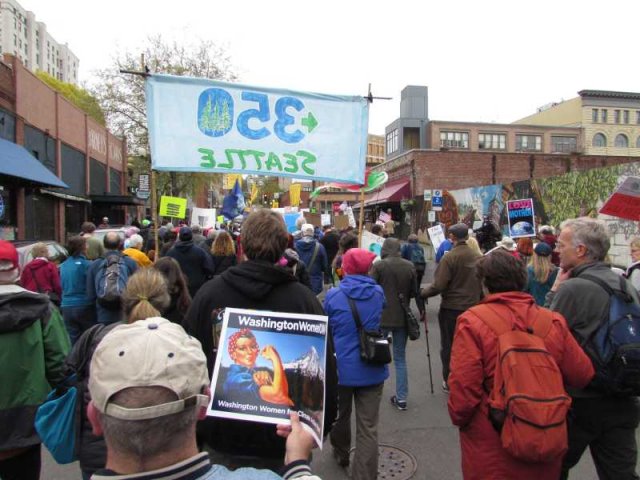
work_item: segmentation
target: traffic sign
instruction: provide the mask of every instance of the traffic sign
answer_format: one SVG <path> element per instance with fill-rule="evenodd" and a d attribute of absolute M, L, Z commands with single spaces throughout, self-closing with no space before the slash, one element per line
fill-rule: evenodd
<path fill-rule="evenodd" d="M 432 211 L 428 211 L 428 221 L 431 222 L 435 222 L 436 220 L 436 216 L 435 211 L 430 210 Z"/>
<path fill-rule="evenodd" d="M 432 210 L 437 211 L 441 211 L 443 206 L 443 203 L 442 190 L 433 190 L 433 195 L 431 201 Z"/>
<path fill-rule="evenodd" d="M 431 201 L 432 197 L 432 192 L 429 188 L 429 190 L 425 189 L 423 192 L 425 202 L 430 201 Z"/>

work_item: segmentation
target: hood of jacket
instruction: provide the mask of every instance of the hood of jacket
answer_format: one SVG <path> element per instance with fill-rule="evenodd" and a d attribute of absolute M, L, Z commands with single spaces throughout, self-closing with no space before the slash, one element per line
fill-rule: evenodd
<path fill-rule="evenodd" d="M 347 296 L 356 300 L 367 300 L 371 298 L 380 287 L 375 280 L 368 276 L 354 274 L 356 275 L 346 275 L 340 283 L 339 287 Z"/>
<path fill-rule="evenodd" d="M 44 267 L 48 265 L 49 261 L 43 258 L 37 258 L 28 263 L 30 264 L 28 264 L 25 268 L 27 267 L 32 270 L 37 270 Z"/>
<path fill-rule="evenodd" d="M 277 266 L 265 261 L 254 260 L 250 260 L 228 269 L 221 274 L 221 279 L 231 287 L 242 293 L 246 297 L 258 300 L 265 298 L 275 287 L 285 283 L 297 282 L 296 278 L 287 270 L 281 266 Z"/>
<path fill-rule="evenodd" d="M 30 292 L 20 287 L 13 285 L 0 285 L 0 334 L 24 330 L 38 320 L 46 316 L 51 308 L 49 298 L 45 295 Z"/>
<path fill-rule="evenodd" d="M 381 258 L 383 259 L 387 257 L 400 256 L 401 246 L 400 242 L 398 239 L 390 237 L 385 240 L 381 249 Z"/>
<path fill-rule="evenodd" d="M 300 252 L 313 252 L 316 242 L 314 238 L 309 236 L 305 236 L 295 242 L 295 248 Z"/>
<path fill-rule="evenodd" d="M 189 250 L 194 247 L 194 241 L 192 240 L 184 241 L 178 240 L 174 243 L 173 247 L 180 251 L 185 252 Z"/>

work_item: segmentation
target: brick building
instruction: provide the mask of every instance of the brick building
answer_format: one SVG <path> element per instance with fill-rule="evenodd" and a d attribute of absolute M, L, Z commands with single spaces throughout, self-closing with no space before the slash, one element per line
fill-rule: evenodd
<path fill-rule="evenodd" d="M 0 62 L 0 138 L 24 146 L 25 162 L 36 161 L 32 165 L 34 170 L 46 170 L 66 184 L 68 188 L 50 188 L 42 182 L 2 169 L 7 164 L 0 161 L 0 186 L 4 208 L 0 223 L 3 238 L 64 240 L 65 232 L 77 232 L 82 222 L 88 219 L 95 220 L 105 215 L 114 223 L 124 223 L 125 212 L 122 206 L 136 203 L 125 193 L 126 169 L 126 144 L 36 77 L 15 56 L 5 55 L 4 62 Z M 0 160 L 3 154 L 0 148 Z"/>

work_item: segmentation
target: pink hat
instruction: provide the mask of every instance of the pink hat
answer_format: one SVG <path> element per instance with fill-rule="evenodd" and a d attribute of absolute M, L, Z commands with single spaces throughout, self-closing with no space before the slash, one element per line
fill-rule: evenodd
<path fill-rule="evenodd" d="M 5 262 L 11 265 L 11 267 L 8 265 L 4 267 L 0 266 L 0 271 L 7 271 L 15 269 L 19 267 L 18 253 L 15 247 L 10 241 L 0 240 L 0 262 Z"/>
<path fill-rule="evenodd" d="M 376 256 L 375 254 L 367 250 L 359 248 L 352 248 L 346 252 L 342 258 L 342 268 L 346 274 L 367 274 L 372 263 Z"/>

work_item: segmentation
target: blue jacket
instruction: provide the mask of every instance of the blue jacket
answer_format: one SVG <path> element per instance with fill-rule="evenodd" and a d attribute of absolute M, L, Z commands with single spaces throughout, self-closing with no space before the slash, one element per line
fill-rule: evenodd
<path fill-rule="evenodd" d="M 316 295 L 322 292 L 324 283 L 324 277 L 323 273 L 331 274 L 328 265 L 328 260 L 325 248 L 317 241 L 310 237 L 305 237 L 295 242 L 295 248 L 300 258 L 304 263 L 307 268 L 311 281 L 312 290 Z M 312 265 L 309 264 L 313 256 L 315 245 L 318 245 L 318 251 Z"/>
<path fill-rule="evenodd" d="M 436 253 L 436 262 L 440 262 L 440 261 L 446 252 L 451 250 L 453 248 L 453 244 L 449 239 L 445 239 L 441 244 L 438 249 Z"/>
<path fill-rule="evenodd" d="M 87 283 L 86 281 L 88 268 L 92 263 L 83 255 L 79 255 L 74 257 L 70 257 L 61 264 L 59 268 L 62 288 L 62 298 L 61 307 L 82 306 L 93 304 L 87 296 Z"/>
<path fill-rule="evenodd" d="M 358 387 L 376 385 L 385 381 L 388 376 L 387 366 L 376 366 L 367 364 L 360 359 L 359 338 L 357 329 L 347 297 L 354 299 L 364 330 L 376 330 L 380 328 L 381 315 L 386 303 L 382 288 L 370 277 L 363 275 L 346 275 L 338 287 L 330 289 L 327 293 L 324 304 L 325 311 L 329 318 L 329 324 L 333 337 L 338 367 L 338 384 L 344 386 Z"/>

